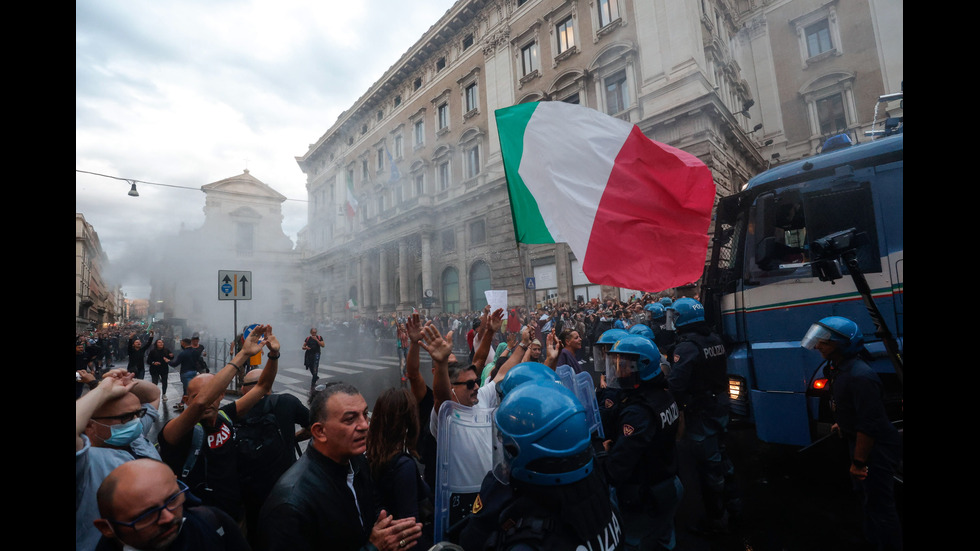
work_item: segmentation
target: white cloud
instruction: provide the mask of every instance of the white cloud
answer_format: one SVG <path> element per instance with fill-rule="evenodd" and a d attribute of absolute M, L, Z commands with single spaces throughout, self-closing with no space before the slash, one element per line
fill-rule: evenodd
<path fill-rule="evenodd" d="M 346 2 L 310 2 L 306 0 L 142 1 L 104 0 L 76 3 L 76 170 L 192 188 L 242 173 L 243 168 L 290 199 L 306 199 L 305 178 L 295 161 L 313 142 L 452 6 L 454 0 L 431 0 L 407 3 L 396 0 L 358 0 Z M 149 276 L 139 266 L 144 254 L 181 227 L 195 228 L 203 224 L 203 193 L 194 189 L 139 185 L 140 198 L 127 197 L 128 182 L 76 172 L 76 208 L 94 227 L 113 266 L 110 272 L 133 298 L 144 296 Z M 306 203 L 288 200 L 283 205 L 285 232 L 293 239 L 306 222 Z"/>

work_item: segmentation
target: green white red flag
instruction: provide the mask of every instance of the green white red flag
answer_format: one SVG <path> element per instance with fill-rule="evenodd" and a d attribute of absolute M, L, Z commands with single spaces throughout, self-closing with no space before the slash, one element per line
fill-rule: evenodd
<path fill-rule="evenodd" d="M 517 241 L 522 244 L 567 242 L 590 282 L 653 292 L 694 282 L 701 277 L 707 253 L 708 229 L 716 190 L 709 168 L 696 157 L 681 150 L 650 140 L 635 125 L 584 106 L 558 102 L 533 102 L 500 109 L 495 112 Z"/>

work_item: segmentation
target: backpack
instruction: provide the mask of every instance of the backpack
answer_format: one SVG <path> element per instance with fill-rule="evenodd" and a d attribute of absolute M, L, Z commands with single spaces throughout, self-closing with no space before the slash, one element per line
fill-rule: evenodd
<path fill-rule="evenodd" d="M 268 395 L 261 410 L 252 412 L 236 424 L 235 431 L 239 472 L 243 482 L 247 483 L 264 479 L 273 474 L 278 477 L 279 473 L 274 468 L 286 461 L 285 457 L 295 452 L 287 444 L 274 413 L 278 396 Z"/>

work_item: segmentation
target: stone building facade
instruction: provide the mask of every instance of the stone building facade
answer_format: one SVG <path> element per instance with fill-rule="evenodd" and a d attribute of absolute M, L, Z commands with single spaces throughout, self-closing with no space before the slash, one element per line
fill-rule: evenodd
<path fill-rule="evenodd" d="M 244 173 L 203 185 L 205 223 L 199 228 L 182 230 L 171 239 L 162 240 L 156 255 L 157 262 L 151 282 L 150 315 L 160 325 L 170 326 L 175 339 L 196 331 L 230 339 L 247 323 L 298 322 L 302 319 L 298 305 L 301 289 L 298 252 L 282 228 L 282 204 L 287 198 L 254 176 L 246 169 Z M 252 273 L 251 300 L 219 300 L 219 270 L 236 270 Z"/>
<path fill-rule="evenodd" d="M 121 294 L 118 285 L 111 286 L 102 277 L 109 261 L 102 249 L 98 235 L 93 226 L 86 221 L 83 214 L 76 213 L 75 223 L 76 233 L 76 284 L 75 288 L 76 298 L 76 333 L 84 333 L 117 322 L 117 297 Z"/>
<path fill-rule="evenodd" d="M 431 305 L 434 312 L 478 310 L 485 304 L 484 289 L 506 289 L 511 306 L 614 296 L 629 291 L 590 284 L 566 244 L 519 246 L 515 242 L 493 111 L 530 100 L 577 102 L 638 125 L 648 137 L 697 155 L 711 169 L 719 195 L 730 195 L 766 166 L 763 135 L 756 131 L 764 91 L 766 113 L 782 109 L 774 88 L 758 92 L 765 62 L 756 60 L 745 17 L 759 18 L 799 2 L 746 0 L 459 0 L 296 161 L 306 175 L 309 198 L 308 225 L 300 234 L 304 271 L 304 301 L 313 320 L 411 310 L 412 306 Z M 786 136 L 789 125 L 764 132 Z M 745 65 L 751 66 L 753 83 L 742 74 Z M 527 279 L 534 278 L 535 290 L 526 289 Z M 780 49 L 772 42 L 768 57 Z"/>

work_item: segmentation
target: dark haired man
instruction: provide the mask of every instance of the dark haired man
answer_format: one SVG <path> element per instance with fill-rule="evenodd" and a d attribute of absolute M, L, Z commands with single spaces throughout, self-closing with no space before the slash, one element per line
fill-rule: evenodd
<path fill-rule="evenodd" d="M 373 484 L 365 456 L 368 421 L 367 403 L 356 388 L 346 383 L 334 383 L 313 395 L 310 405 L 310 429 L 312 440 L 304 455 L 277 481 L 261 510 L 259 520 L 258 549 L 272 551 L 280 550 L 299 551 L 318 549 L 352 550 L 376 548 L 380 551 L 395 551 L 413 545 L 421 535 L 423 526 L 412 518 L 395 520 L 383 510 L 377 510 Z"/>

